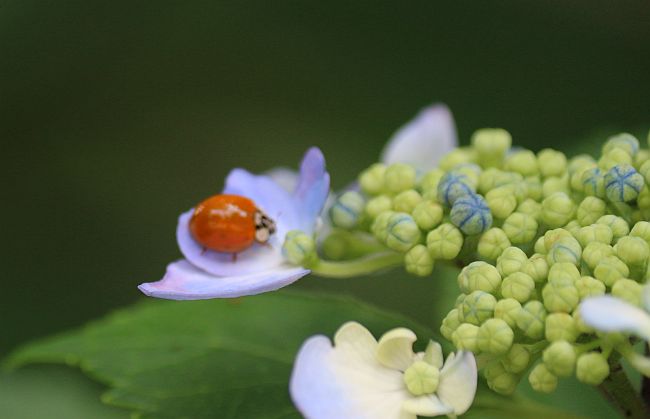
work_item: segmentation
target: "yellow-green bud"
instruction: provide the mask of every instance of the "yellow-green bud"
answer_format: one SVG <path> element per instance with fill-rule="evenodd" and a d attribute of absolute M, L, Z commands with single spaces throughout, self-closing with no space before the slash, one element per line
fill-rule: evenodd
<path fill-rule="evenodd" d="M 513 331 L 504 320 L 492 318 L 485 321 L 479 328 L 477 339 L 478 347 L 480 351 L 496 355 L 504 354 L 511 348 L 514 337 L 514 333 Z"/>
<path fill-rule="evenodd" d="M 486 128 L 478 130 L 472 135 L 471 142 L 477 153 L 479 161 L 483 167 L 487 167 L 500 166 L 505 156 L 506 152 L 510 149 L 512 140 L 510 134 L 505 130 L 497 128 Z"/>
<path fill-rule="evenodd" d="M 596 242 L 602 243 L 606 245 L 609 245 L 613 239 L 613 234 L 610 228 L 603 224 L 591 224 L 593 225 L 586 226 L 579 229 L 575 235 L 578 240 L 580 244 L 584 248 L 590 244 Z"/>
<path fill-rule="evenodd" d="M 432 273 L 434 265 L 434 261 L 425 245 L 419 244 L 416 245 L 407 252 L 405 256 L 405 268 L 407 272 L 419 276 L 427 276 Z"/>
<path fill-rule="evenodd" d="M 621 149 L 616 148 L 601 156 L 598 162 L 598 166 L 605 171 L 608 171 L 615 166 L 623 164 L 630 165 L 633 163 L 633 159 L 628 153 Z"/>
<path fill-rule="evenodd" d="M 585 175 L 585 173 L 597 167 L 597 163 L 593 162 L 586 163 L 581 166 L 574 171 L 569 172 L 570 174 L 570 184 L 571 188 L 575 191 L 582 192 L 584 193 L 585 186 L 583 182 L 583 178 Z"/>
<path fill-rule="evenodd" d="M 382 213 L 388 211 L 392 210 L 392 201 L 390 197 L 386 195 L 379 195 L 369 200 L 366 205 L 365 211 L 368 216 L 373 219 L 377 217 Z"/>
<path fill-rule="evenodd" d="M 452 334 L 452 341 L 455 347 L 460 350 L 467 350 L 473 352 L 478 352 L 477 338 L 479 329 L 479 327 L 475 325 L 468 323 L 461 323 Z"/>
<path fill-rule="evenodd" d="M 577 220 L 572 220 L 563 228 L 572 234 L 571 235 L 575 238 L 577 234 L 581 227 L 581 226 Z"/>
<path fill-rule="evenodd" d="M 545 244 L 545 240 L 544 236 L 540 236 L 535 242 L 534 246 L 534 250 L 537 254 L 546 255 L 548 251 Z"/>
<path fill-rule="evenodd" d="M 634 166 L 638 171 L 644 163 L 648 161 L 650 161 L 650 150 L 644 149 L 643 149 L 638 151 L 638 152 L 634 158 Z"/>
<path fill-rule="evenodd" d="M 439 163 L 439 167 L 443 170 L 448 171 L 462 164 L 473 163 L 476 159 L 475 150 L 468 148 L 464 147 L 460 147 L 454 149 L 450 152 L 443 156 Z"/>
<path fill-rule="evenodd" d="M 482 261 L 474 261 L 462 269 L 461 275 L 465 274 L 465 284 L 468 292 L 475 291 L 482 291 L 490 293 L 494 293 L 499 289 L 501 282 L 501 277 L 498 271 L 494 266 Z"/>
<path fill-rule="evenodd" d="M 409 392 L 415 396 L 420 396 L 426 394 L 433 394 L 438 388 L 440 372 L 438 368 L 423 361 L 417 361 L 405 370 L 403 377 L 404 382 Z"/>
<path fill-rule="evenodd" d="M 461 232 L 456 227 L 449 223 L 445 223 L 430 232 L 427 236 L 427 247 L 431 255 L 435 259 L 441 259 L 450 260 L 456 257 L 459 253 L 463 244 L 463 237 Z"/>
<path fill-rule="evenodd" d="M 606 286 L 611 287 L 619 280 L 628 277 L 630 273 L 629 269 L 625 263 L 615 256 L 607 256 L 598 263 L 593 271 L 595 278 L 603 282 Z"/>
<path fill-rule="evenodd" d="M 477 194 L 469 194 L 455 200 L 451 210 L 450 217 L 451 222 L 459 228 L 465 235 L 474 235 L 482 233 L 490 227 L 492 223 L 492 216 L 490 210 L 483 197 Z"/>
<path fill-rule="evenodd" d="M 576 216 L 579 223 L 583 226 L 587 226 L 595 223 L 601 217 L 606 214 L 607 209 L 605 201 L 595 196 L 588 196 L 582 201 L 578 207 Z"/>
<path fill-rule="evenodd" d="M 492 213 L 495 218 L 504 219 L 512 213 L 517 208 L 517 199 L 515 195 L 513 186 L 509 185 L 505 185 L 494 188 L 486 193 L 485 198 Z"/>
<path fill-rule="evenodd" d="M 528 261 L 523 268 L 523 273 L 528 275 L 537 283 L 541 283 L 545 281 L 548 275 L 549 269 L 549 265 L 544 255 L 538 253 L 534 253 Z"/>
<path fill-rule="evenodd" d="M 462 175 L 466 176 L 468 180 L 470 185 L 475 189 L 478 187 L 480 174 L 481 174 L 481 168 L 479 165 L 472 163 L 463 163 L 452 168 L 451 172 Z"/>
<path fill-rule="evenodd" d="M 532 215 L 516 212 L 506 218 L 502 227 L 512 244 L 524 244 L 532 241 L 535 237 L 538 227 L 538 223 Z"/>
<path fill-rule="evenodd" d="M 386 190 L 391 193 L 395 194 L 415 187 L 416 183 L 416 169 L 409 165 L 400 163 L 395 163 L 386 168 L 384 176 L 384 182 Z"/>
<path fill-rule="evenodd" d="M 346 258 L 349 248 L 349 243 L 348 234 L 350 233 L 339 231 L 332 231 L 325 239 L 322 244 L 322 251 L 325 257 L 326 258 L 332 260 L 342 260 Z"/>
<path fill-rule="evenodd" d="M 412 212 L 417 205 L 423 200 L 421 196 L 416 190 L 410 189 L 400 193 L 394 197 L 393 202 L 393 207 L 395 211 L 408 213 Z"/>
<path fill-rule="evenodd" d="M 540 203 L 530 198 L 528 198 L 521 203 L 517 208 L 517 213 L 521 213 L 526 214 L 532 217 L 536 220 L 541 216 L 541 210 L 542 208 Z"/>
<path fill-rule="evenodd" d="M 505 277 L 516 272 L 520 272 L 529 259 L 522 250 L 516 247 L 507 247 L 498 258 L 496 266 L 502 277 Z"/>
<path fill-rule="evenodd" d="M 609 200 L 613 202 L 628 202 L 637 198 L 645 184 L 644 178 L 629 164 L 620 164 L 611 168 L 604 177 L 605 182 L 606 194 Z"/>
<path fill-rule="evenodd" d="M 601 353 L 595 352 L 588 352 L 580 355 L 577 360 L 576 367 L 576 375 L 579 381 L 583 382 L 583 383 L 596 386 L 601 384 L 610 374 L 610 368 L 607 360 Z"/>
<path fill-rule="evenodd" d="M 574 264 L 566 262 L 560 262 L 553 265 L 549 268 L 548 277 L 548 282 L 554 284 L 560 284 L 571 285 L 581 277 L 580 272 Z"/>
<path fill-rule="evenodd" d="M 591 155 L 587 154 L 581 154 L 575 156 L 570 159 L 568 165 L 567 169 L 570 174 L 572 174 L 582 168 L 588 167 L 592 167 L 595 163 L 594 159 Z"/>
<path fill-rule="evenodd" d="M 412 215 L 418 226 L 423 230 L 428 231 L 439 225 L 443 217 L 443 210 L 442 206 L 429 200 L 421 201 L 413 210 Z"/>
<path fill-rule="evenodd" d="M 485 375 L 487 382 L 489 388 L 497 393 L 504 395 L 512 395 L 516 389 L 519 379 L 517 375 L 507 372 L 501 363 L 497 362 L 485 368 Z"/>
<path fill-rule="evenodd" d="M 637 306 L 641 306 L 641 301 L 643 286 L 637 282 L 630 279 L 623 278 L 617 281 L 612 287 L 612 295 L 628 302 L 633 305 Z"/>
<path fill-rule="evenodd" d="M 524 182 L 526 186 L 527 192 L 528 190 L 527 198 L 536 201 L 540 201 L 543 197 L 543 184 L 538 176 L 530 176 L 525 178 Z M 541 212 L 541 206 L 540 209 Z"/>
<path fill-rule="evenodd" d="M 447 315 L 443 320 L 441 324 L 440 331 L 443 336 L 447 340 L 451 341 L 453 332 L 458 328 L 461 323 L 459 316 L 459 310 L 454 307 Z"/>
<path fill-rule="evenodd" d="M 386 165 L 379 163 L 375 163 L 361 173 L 359 177 L 359 183 L 362 191 L 369 195 L 374 195 L 382 193 L 385 189 L 384 178 L 386 170 Z"/>
<path fill-rule="evenodd" d="M 542 187 L 542 193 L 543 199 L 557 192 L 562 192 L 568 194 L 570 193 L 569 177 L 567 175 L 560 177 L 552 177 L 548 178 L 543 182 Z"/>
<path fill-rule="evenodd" d="M 546 317 L 545 328 L 545 334 L 546 340 L 550 341 L 550 342 L 563 340 L 569 342 L 574 342 L 579 334 L 574 320 L 572 316 L 566 313 L 551 313 Z"/>
<path fill-rule="evenodd" d="M 526 370 L 530 362 L 530 353 L 524 345 L 518 344 L 514 344 L 506 354 L 502 360 L 502 364 L 505 370 L 510 373 L 517 374 L 521 373 Z"/>
<path fill-rule="evenodd" d="M 546 310 L 541 302 L 537 301 L 529 301 L 523 306 L 516 319 L 517 327 L 528 337 L 532 339 L 541 339 L 544 335 L 545 320 L 547 315 Z"/>
<path fill-rule="evenodd" d="M 572 314 L 573 320 L 574 318 L 575 325 L 577 329 L 580 333 L 587 334 L 595 333 L 595 330 L 589 326 L 584 322 L 580 313 L 580 310 L 575 310 Z"/>
<path fill-rule="evenodd" d="M 330 210 L 330 217 L 332 224 L 338 227 L 346 229 L 352 229 L 357 225 L 364 212 L 365 206 L 365 201 L 362 195 L 355 191 L 348 191 L 337 197 Z"/>
<path fill-rule="evenodd" d="M 645 240 L 641 238 L 632 236 L 627 236 L 619 239 L 614 247 L 617 257 L 629 266 L 628 267 L 644 265 L 650 256 L 650 248 Z"/>
<path fill-rule="evenodd" d="M 496 303 L 496 298 L 490 294 L 482 291 L 474 291 L 465 297 L 461 306 L 460 314 L 463 321 L 469 323 L 476 325 L 479 325 L 486 320 L 492 317 Z"/>
<path fill-rule="evenodd" d="M 494 318 L 502 319 L 513 329 L 517 324 L 516 320 L 522 308 L 521 304 L 516 300 L 512 298 L 507 298 L 498 301 L 495 306 L 494 311 Z"/>
<path fill-rule="evenodd" d="M 545 308 L 550 312 L 561 312 L 570 313 L 576 308 L 579 302 L 579 294 L 575 285 L 562 282 L 550 282 L 542 289 L 542 296 Z"/>
<path fill-rule="evenodd" d="M 563 341 L 555 341 L 546 348 L 543 353 L 543 357 L 544 365 L 554 374 L 561 377 L 569 377 L 573 372 L 575 367 L 577 355 L 574 347 L 569 342 Z"/>
<path fill-rule="evenodd" d="M 582 190 L 586 195 L 595 197 L 604 198 L 606 193 L 605 186 L 605 182 L 604 175 L 599 167 L 595 167 L 582 172 Z"/>
<path fill-rule="evenodd" d="M 635 224 L 630 232 L 630 236 L 638 237 L 646 241 L 650 246 L 650 222 L 644 221 L 640 221 Z"/>
<path fill-rule="evenodd" d="M 614 215 L 609 214 L 601 217 L 597 220 L 597 224 L 603 224 L 609 226 L 612 231 L 613 235 L 613 239 L 614 243 L 618 241 L 618 239 L 625 236 L 629 234 L 630 231 L 628 223 L 622 218 Z"/>
<path fill-rule="evenodd" d="M 638 139 L 631 134 L 627 133 L 621 133 L 616 135 L 609 137 L 602 147 L 602 154 L 606 154 L 615 149 L 621 149 L 626 152 L 630 156 L 634 156 L 639 150 L 639 143 Z"/>
<path fill-rule="evenodd" d="M 644 178 L 646 182 L 646 183 L 650 184 L 650 163 L 646 162 L 641 165 L 639 172 Z"/>
<path fill-rule="evenodd" d="M 579 296 L 581 300 L 585 299 L 585 298 L 597 296 L 605 294 L 606 290 L 605 284 L 598 280 L 592 277 L 588 276 L 584 276 L 577 280 L 574 284 L 578 290 Z"/>
<path fill-rule="evenodd" d="M 504 167 L 507 170 L 516 172 L 524 176 L 531 176 L 539 173 L 537 158 L 533 152 L 529 150 L 519 150 L 513 152 L 505 158 Z"/>
<path fill-rule="evenodd" d="M 298 230 L 292 230 L 286 234 L 284 243 L 282 248 L 282 252 L 285 258 L 292 264 L 307 267 L 311 266 L 317 259 L 315 240 L 312 237 Z"/>
<path fill-rule="evenodd" d="M 418 243 L 421 239 L 421 233 L 418 226 L 410 215 L 405 213 L 394 213 L 388 220 L 386 241 L 386 245 L 393 250 L 401 252 L 406 252 Z"/>
<path fill-rule="evenodd" d="M 537 156 L 541 175 L 545 177 L 556 176 L 561 176 L 567 170 L 567 160 L 565 155 L 558 151 L 551 149 L 544 149 L 539 152 Z"/>
<path fill-rule="evenodd" d="M 393 215 L 397 214 L 392 211 L 386 211 L 379 214 L 375 219 L 371 226 L 371 232 L 380 242 L 385 243 L 388 235 L 388 229 L 389 221 Z"/>
<path fill-rule="evenodd" d="M 548 251 L 547 258 L 549 265 L 565 262 L 574 264 L 576 266 L 580 264 L 582 251 L 580 244 L 574 237 L 565 237 L 556 241 Z"/>
<path fill-rule="evenodd" d="M 481 236 L 478 243 L 477 250 L 480 257 L 489 261 L 495 261 L 499 258 L 503 251 L 511 246 L 511 244 L 507 236 L 503 230 L 499 228 L 494 227 L 489 229 L 484 233 Z"/>
<path fill-rule="evenodd" d="M 550 372 L 546 366 L 542 363 L 535 366 L 529 375 L 529 382 L 532 388 L 536 391 L 544 393 L 550 393 L 554 392 L 557 386 L 558 382 L 557 376 Z"/>
<path fill-rule="evenodd" d="M 501 294 L 506 298 L 513 298 L 521 303 L 523 303 L 529 300 L 535 288 L 535 283 L 531 277 L 522 272 L 516 272 L 507 276 L 503 281 L 501 285 Z"/>
<path fill-rule="evenodd" d="M 446 172 L 438 168 L 435 168 L 425 173 L 419 183 L 420 189 L 425 193 L 429 191 L 435 191 L 434 197 L 437 194 L 437 188 L 440 181 Z"/>
<path fill-rule="evenodd" d="M 560 227 L 568 223 L 572 219 L 575 212 L 575 205 L 567 194 L 561 192 L 557 192 L 542 200 L 542 212 L 541 217 L 543 222 L 547 225 L 552 228 Z"/>
<path fill-rule="evenodd" d="M 583 251 L 582 256 L 583 260 L 591 270 L 594 270 L 601 261 L 608 256 L 614 255 L 614 251 L 613 247 L 603 243 L 594 241 L 586 245 Z"/>

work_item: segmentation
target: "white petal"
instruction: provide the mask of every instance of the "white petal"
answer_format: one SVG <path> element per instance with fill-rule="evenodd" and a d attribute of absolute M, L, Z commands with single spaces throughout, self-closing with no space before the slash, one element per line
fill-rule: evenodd
<path fill-rule="evenodd" d="M 341 326 L 334 337 L 334 341 L 337 351 L 344 353 L 351 361 L 355 361 L 372 364 L 376 362 L 375 356 L 377 345 L 377 341 L 367 329 L 359 323 L 355 322 L 348 322 Z"/>
<path fill-rule="evenodd" d="M 430 340 L 425 352 L 423 355 L 422 359 L 426 362 L 437 367 L 438 369 L 442 368 L 444 360 L 442 349 L 441 345 L 437 342 Z"/>
<path fill-rule="evenodd" d="M 465 351 L 459 351 L 456 355 L 448 357 L 441 371 L 439 384 L 437 394 L 443 404 L 453 407 L 454 414 L 459 415 L 465 413 L 471 405 L 475 397 L 477 386 L 477 368 L 474 356 L 471 352 Z"/>
<path fill-rule="evenodd" d="M 380 363 L 389 368 L 404 371 L 413 363 L 415 354 L 413 352 L 412 347 L 417 338 L 414 332 L 405 328 L 396 328 L 384 334 L 380 339 L 377 348 L 376 356 Z"/>
<path fill-rule="evenodd" d="M 422 395 L 424 396 L 414 397 L 404 402 L 403 409 L 408 412 L 416 415 L 429 417 L 453 413 L 454 409 L 453 408 L 442 403 L 439 398 L 434 395 Z"/>
<path fill-rule="evenodd" d="M 441 157 L 457 146 L 457 139 L 456 130 L 453 118 L 448 108 L 442 104 L 436 104 L 424 109 L 412 120 L 398 130 L 389 141 L 384 150 L 381 159 L 385 164 L 400 163 L 406 163 L 411 164 L 422 171 L 427 171 L 436 167 Z"/>
<path fill-rule="evenodd" d="M 600 297 L 589 298 L 582 302 L 579 308 L 581 317 L 585 324 L 603 332 L 623 332 L 635 334 L 650 342 L 650 315 L 641 309 L 630 304 L 620 299 L 610 296 L 598 296 Z"/>
<path fill-rule="evenodd" d="M 180 300 L 190 300 L 216 298 L 228 298 L 258 294 L 264 292 L 276 290 L 292 283 L 310 272 L 302 268 L 283 265 L 274 269 L 253 274 L 237 276 L 219 277 L 209 274 L 197 268 L 186 260 L 181 260 L 169 264 L 165 276 L 160 281 L 142 284 L 138 287 L 145 295 L 161 298 Z"/>

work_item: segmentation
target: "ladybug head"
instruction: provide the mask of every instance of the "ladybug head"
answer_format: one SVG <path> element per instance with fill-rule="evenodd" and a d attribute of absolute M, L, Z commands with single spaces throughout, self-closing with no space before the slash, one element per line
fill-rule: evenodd
<path fill-rule="evenodd" d="M 269 240 L 271 235 L 276 232 L 276 226 L 275 222 L 262 211 L 258 208 L 255 214 L 255 226 L 256 230 L 255 235 L 255 240 L 260 243 L 265 243 Z"/>

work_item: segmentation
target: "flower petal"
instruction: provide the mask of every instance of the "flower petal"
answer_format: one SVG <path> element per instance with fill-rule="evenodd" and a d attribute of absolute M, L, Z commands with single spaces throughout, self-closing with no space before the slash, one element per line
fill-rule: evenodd
<path fill-rule="evenodd" d="M 442 403 L 452 407 L 455 414 L 460 415 L 466 412 L 473 402 L 476 393 L 477 385 L 477 368 L 476 361 L 473 354 L 467 351 L 460 351 L 456 354 L 451 354 L 447 359 L 441 371 L 439 385 L 437 390 L 437 394 Z"/>
<path fill-rule="evenodd" d="M 380 339 L 377 348 L 376 356 L 379 362 L 388 368 L 404 371 L 413 363 L 415 354 L 413 352 L 412 347 L 417 338 L 414 332 L 405 328 L 396 328 L 384 334 Z"/>
<path fill-rule="evenodd" d="M 441 345 L 437 342 L 430 340 L 425 352 L 423 355 L 423 360 L 428 363 L 435 366 L 439 369 L 443 366 L 444 359 Z"/>
<path fill-rule="evenodd" d="M 650 314 L 620 299 L 608 295 L 590 298 L 582 302 L 579 308 L 582 319 L 587 325 L 604 332 L 625 332 L 635 334 L 650 342 Z"/>
<path fill-rule="evenodd" d="M 272 179 L 275 183 L 282 187 L 285 190 L 290 193 L 294 191 L 298 183 L 299 175 L 297 171 L 284 167 L 277 167 L 265 172 L 265 175 Z"/>
<path fill-rule="evenodd" d="M 427 171 L 436 167 L 441 157 L 457 146 L 457 137 L 455 125 L 452 114 L 444 104 L 436 104 L 424 109 L 412 120 L 398 130 L 389 141 L 383 151 L 381 160 L 386 164 L 401 163 L 408 163 L 423 171 Z"/>
<path fill-rule="evenodd" d="M 408 412 L 416 415 L 429 417 L 434 416 L 452 414 L 454 410 L 453 408 L 442 403 L 438 397 L 434 395 L 423 395 L 418 397 L 414 397 L 405 401 L 403 405 L 403 409 Z"/>
<path fill-rule="evenodd" d="M 168 265 L 165 276 L 160 281 L 140 284 L 139 288 L 144 294 L 154 297 L 178 300 L 191 300 L 215 298 L 227 298 L 252 295 L 275 290 L 290 284 L 309 273 L 306 269 L 283 265 L 271 270 L 248 275 L 219 277 L 211 275 L 197 268 L 186 260 L 179 260 Z"/>
<path fill-rule="evenodd" d="M 324 157 L 320 149 L 313 147 L 306 152 L 301 163 L 300 170 L 300 176 L 293 197 L 296 206 L 299 210 L 298 225 L 293 227 L 307 233 L 313 232 L 315 221 L 322 211 L 329 194 L 330 188 L 330 178 L 329 174 L 326 170 Z"/>

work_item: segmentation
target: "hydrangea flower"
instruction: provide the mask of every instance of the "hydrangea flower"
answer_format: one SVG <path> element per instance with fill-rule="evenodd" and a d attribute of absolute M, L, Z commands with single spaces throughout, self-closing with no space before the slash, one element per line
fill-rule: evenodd
<path fill-rule="evenodd" d="M 180 300 L 238 297 L 272 291 L 290 284 L 308 274 L 309 270 L 288 264 L 282 254 L 282 246 L 286 233 L 292 230 L 300 230 L 309 234 L 313 233 L 318 218 L 328 196 L 330 179 L 325 167 L 325 160 L 320 150 L 314 147 L 308 150 L 301 163 L 299 176 L 292 193 L 267 175 L 254 175 L 243 169 L 234 169 L 227 177 L 223 193 L 245 196 L 253 201 L 276 221 L 277 230 L 266 246 L 256 244 L 238 254 L 235 262 L 230 254 L 206 250 L 192 238 L 189 226 L 193 208 L 180 215 L 177 227 L 177 241 L 184 258 L 168 265 L 165 275 L 160 281 L 141 284 L 139 289 L 148 296 Z"/>
<path fill-rule="evenodd" d="M 477 368 L 475 359 L 471 352 L 462 351 L 449 355 L 444 363 L 440 345 L 431 341 L 426 352 L 414 353 L 411 346 L 417 339 L 413 331 L 403 328 L 394 329 L 384 334 L 378 342 L 367 329 L 358 323 L 350 322 L 342 326 L 334 337 L 334 347 L 326 336 L 315 336 L 304 342 L 295 362 L 290 385 L 291 396 L 298 409 L 307 419 L 366 419 L 414 419 L 418 416 L 459 415 L 467 411 L 473 401 L 477 385 Z"/>

